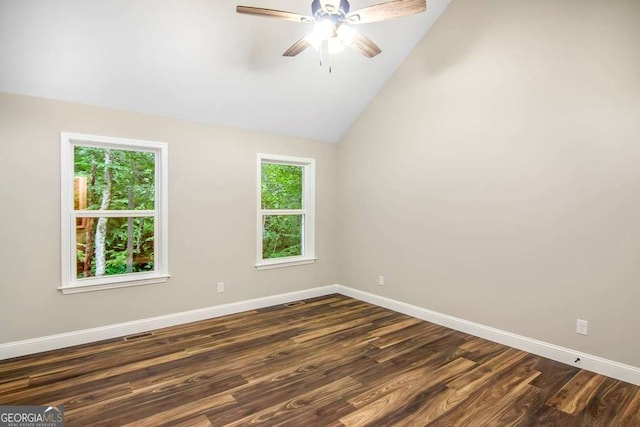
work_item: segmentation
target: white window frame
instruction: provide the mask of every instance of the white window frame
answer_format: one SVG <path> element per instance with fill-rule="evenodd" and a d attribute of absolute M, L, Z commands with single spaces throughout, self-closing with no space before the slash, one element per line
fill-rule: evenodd
<path fill-rule="evenodd" d="M 60 291 L 65 294 L 93 291 L 166 282 L 169 277 L 168 268 L 168 149 L 167 143 L 73 133 L 62 132 L 60 137 L 61 145 L 61 250 L 62 272 Z M 91 210 L 75 211 L 74 206 L 74 146 L 82 146 L 151 152 L 155 154 L 155 210 L 123 210 L 113 211 Z M 154 218 L 155 233 L 154 244 L 154 271 L 77 279 L 76 274 L 76 217 L 85 215 L 115 217 L 145 216 Z"/>
<path fill-rule="evenodd" d="M 314 263 L 316 259 L 315 254 L 315 159 L 289 156 L 257 153 L 257 261 L 255 268 L 259 270 L 278 268 Z M 261 202 L 262 163 L 269 163 L 298 166 L 303 167 L 303 192 L 302 209 L 286 210 L 274 210 L 262 209 Z M 294 214 L 303 216 L 302 238 L 303 242 L 301 256 L 296 256 L 268 259 L 262 259 L 262 252 L 263 235 L 262 220 L 264 215 L 277 215 L 279 214 Z"/>

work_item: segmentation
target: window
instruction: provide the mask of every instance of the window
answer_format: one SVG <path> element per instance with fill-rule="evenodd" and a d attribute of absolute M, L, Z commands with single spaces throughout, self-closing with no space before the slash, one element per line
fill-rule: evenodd
<path fill-rule="evenodd" d="M 315 259 L 314 239 L 315 221 L 314 215 L 315 187 L 315 160 L 302 158 L 262 154 L 258 154 L 258 204 L 257 269 L 265 269 L 312 263 Z"/>
<path fill-rule="evenodd" d="M 167 245 L 167 145 L 163 143 L 67 133 L 61 133 L 61 175 L 62 284 L 60 289 L 64 294 L 162 282 L 168 279 Z"/>

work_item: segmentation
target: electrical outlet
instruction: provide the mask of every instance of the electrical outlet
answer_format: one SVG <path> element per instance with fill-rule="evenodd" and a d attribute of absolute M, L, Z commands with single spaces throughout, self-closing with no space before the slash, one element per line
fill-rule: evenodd
<path fill-rule="evenodd" d="M 382 286 L 383 284 L 384 286 L 384 276 L 380 275 L 378 277 L 378 285 Z"/>
<path fill-rule="evenodd" d="M 217 292 L 219 293 L 223 293 L 224 291 L 224 282 L 218 282 L 217 285 Z"/>
<path fill-rule="evenodd" d="M 577 319 L 576 326 L 576 333 L 579 334 L 584 335 L 588 335 L 588 321 L 580 319 Z"/>

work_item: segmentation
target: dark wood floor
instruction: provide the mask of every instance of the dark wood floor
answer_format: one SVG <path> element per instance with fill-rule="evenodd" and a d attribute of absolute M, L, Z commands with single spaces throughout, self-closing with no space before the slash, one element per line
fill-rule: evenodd
<path fill-rule="evenodd" d="M 332 295 L 285 306 L 278 306 L 155 331 L 124 339 L 117 339 L 0 362 L 0 404 L 25 405 L 64 405 L 66 426 L 122 425 L 143 426 L 211 426 L 256 424 L 297 426 L 386 425 L 423 426 L 640 426 L 640 388 L 339 295 Z"/>

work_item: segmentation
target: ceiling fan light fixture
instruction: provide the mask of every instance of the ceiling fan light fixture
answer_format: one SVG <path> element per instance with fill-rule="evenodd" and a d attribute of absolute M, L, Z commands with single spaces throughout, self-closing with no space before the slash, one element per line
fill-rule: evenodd
<path fill-rule="evenodd" d="M 316 50 L 320 50 L 323 39 L 316 37 L 315 33 L 312 32 L 305 37 L 306 41 L 308 42 L 310 46 Z"/>
<path fill-rule="evenodd" d="M 323 15 L 340 15 L 344 17 L 350 10 L 350 5 L 348 0 L 313 0 L 311 8 L 312 10 L 312 15 L 317 18 Z"/>
<path fill-rule="evenodd" d="M 323 39 L 328 39 L 334 34 L 335 30 L 335 26 L 331 19 L 324 19 L 323 20 L 317 21 L 314 26 L 314 31 L 317 35 Z"/>
<path fill-rule="evenodd" d="M 344 46 L 351 46 L 356 36 L 357 31 L 354 28 L 343 23 L 338 28 L 336 31 L 338 37 Z"/>
<path fill-rule="evenodd" d="M 314 26 L 314 30 L 306 36 L 307 41 L 317 50 L 319 50 L 321 45 L 324 40 L 327 40 L 333 37 L 335 33 L 335 27 L 332 21 L 327 19 L 316 21 Z"/>
<path fill-rule="evenodd" d="M 334 37 L 328 40 L 328 52 L 330 55 L 335 54 L 342 52 L 345 48 L 345 46 L 339 38 L 335 37 Z"/>
<path fill-rule="evenodd" d="M 426 0 L 390 0 L 351 12 L 349 0 L 312 0 L 311 5 L 312 16 L 307 16 L 297 13 L 265 8 L 239 5 L 235 8 L 238 13 L 257 16 L 268 17 L 302 23 L 314 23 L 315 27 L 311 33 L 297 41 L 283 53 L 283 56 L 290 57 L 296 56 L 309 47 L 331 53 L 339 52 L 346 47 L 352 47 L 355 51 L 371 59 L 381 53 L 381 49 L 371 40 L 354 29 L 351 24 L 355 25 L 371 23 L 426 12 Z"/>

